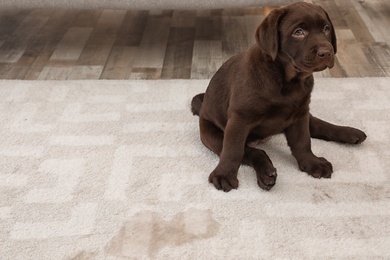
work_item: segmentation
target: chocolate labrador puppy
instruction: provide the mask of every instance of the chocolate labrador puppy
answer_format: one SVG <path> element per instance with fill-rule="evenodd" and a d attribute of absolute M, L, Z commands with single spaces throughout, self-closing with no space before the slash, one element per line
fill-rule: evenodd
<path fill-rule="evenodd" d="M 302 2 L 289 5 L 272 11 L 259 26 L 256 32 L 257 43 L 247 51 L 234 56 L 224 63 L 212 78 L 205 93 L 196 95 L 192 101 L 192 113 L 199 115 L 200 133 L 202 143 L 221 158 L 219 163 L 209 176 L 209 181 L 218 189 L 227 192 L 238 187 L 237 172 L 241 164 L 251 165 L 256 172 L 258 184 L 262 189 L 269 190 L 274 186 L 277 177 L 276 170 L 267 154 L 262 150 L 251 147 L 249 144 L 257 140 L 263 140 L 275 134 L 284 133 L 292 152 L 298 163 L 299 169 L 317 178 L 330 178 L 333 170 L 330 162 L 314 155 L 311 149 L 311 137 L 350 144 L 359 144 L 367 138 L 364 132 L 354 128 L 334 125 L 312 116 L 309 111 L 310 95 L 314 85 L 313 72 L 333 67 L 335 54 L 337 49 L 335 31 L 327 13 L 319 6 Z"/>

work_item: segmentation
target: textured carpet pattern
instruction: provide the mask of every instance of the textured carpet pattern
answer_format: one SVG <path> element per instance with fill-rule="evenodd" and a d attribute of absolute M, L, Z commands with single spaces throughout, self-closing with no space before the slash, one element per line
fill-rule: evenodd
<path fill-rule="evenodd" d="M 277 185 L 268 193 L 257 188 L 255 173 L 248 167 L 241 167 L 239 171 L 240 188 L 229 193 L 218 192 L 206 180 L 219 160 L 200 143 L 196 117 L 191 116 L 189 105 L 192 96 L 205 90 L 208 81 L 0 81 L 0 231 L 1 259 L 122 259 L 126 257 L 140 259 L 158 258 L 167 259 L 223 259 L 274 258 L 319 259 L 339 258 L 384 259 L 390 257 L 390 188 L 389 184 L 390 152 L 390 101 L 390 78 L 349 79 L 317 79 L 311 107 L 314 115 L 335 123 L 350 125 L 363 129 L 368 135 L 366 142 L 358 146 L 343 145 L 317 140 L 312 142 L 314 152 L 333 162 L 334 172 L 332 179 L 315 179 L 298 170 L 283 135 L 276 136 L 262 147 L 269 155 L 278 171 Z"/>

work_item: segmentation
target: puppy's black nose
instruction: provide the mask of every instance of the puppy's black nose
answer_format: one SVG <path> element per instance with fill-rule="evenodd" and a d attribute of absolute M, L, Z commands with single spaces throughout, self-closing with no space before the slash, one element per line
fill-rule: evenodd
<path fill-rule="evenodd" d="M 317 55 L 321 58 L 329 58 L 331 55 L 332 50 L 328 47 L 319 47 L 317 51 Z"/>

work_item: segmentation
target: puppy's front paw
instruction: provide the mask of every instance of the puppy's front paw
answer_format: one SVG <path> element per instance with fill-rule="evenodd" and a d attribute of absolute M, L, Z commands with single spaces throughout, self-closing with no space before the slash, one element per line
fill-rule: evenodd
<path fill-rule="evenodd" d="M 332 164 L 324 158 L 320 158 L 314 157 L 310 159 L 300 162 L 299 165 L 300 170 L 306 172 L 312 176 L 316 178 L 331 178 L 331 173 L 332 175 L 333 169 Z"/>
<path fill-rule="evenodd" d="M 223 190 L 224 192 L 228 192 L 232 190 L 232 189 L 236 189 L 238 188 L 239 182 L 237 178 L 237 173 L 233 174 L 234 173 L 225 174 L 227 173 L 221 173 L 216 169 L 210 174 L 209 178 L 209 182 L 213 184 L 215 188 L 219 190 Z"/>

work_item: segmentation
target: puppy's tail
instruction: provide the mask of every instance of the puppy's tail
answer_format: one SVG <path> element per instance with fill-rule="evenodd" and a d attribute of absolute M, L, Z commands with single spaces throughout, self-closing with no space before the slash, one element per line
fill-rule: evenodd
<path fill-rule="evenodd" d="M 199 117 L 199 113 L 203 102 L 204 96 L 206 94 L 202 93 L 197 95 L 192 99 L 191 106 L 191 110 L 193 114 L 194 115 L 198 115 Z"/>

